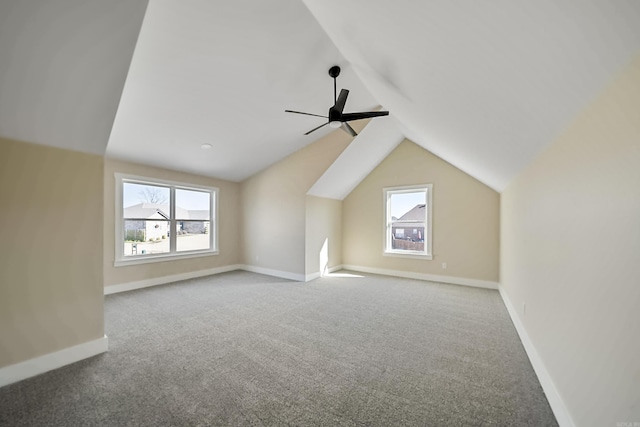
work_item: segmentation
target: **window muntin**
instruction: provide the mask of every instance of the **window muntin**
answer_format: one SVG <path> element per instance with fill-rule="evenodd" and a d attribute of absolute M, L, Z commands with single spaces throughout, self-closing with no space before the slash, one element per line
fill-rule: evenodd
<path fill-rule="evenodd" d="M 432 259 L 431 219 L 432 205 L 432 184 L 425 185 L 389 188 L 384 188 L 385 213 L 384 255 L 415 256 L 422 258 Z"/>
<path fill-rule="evenodd" d="M 160 261 L 172 258 L 180 258 L 215 254 L 217 250 L 217 233 L 215 208 L 218 189 L 207 187 L 193 186 L 186 184 L 116 174 L 116 245 L 115 264 L 120 265 Z"/>

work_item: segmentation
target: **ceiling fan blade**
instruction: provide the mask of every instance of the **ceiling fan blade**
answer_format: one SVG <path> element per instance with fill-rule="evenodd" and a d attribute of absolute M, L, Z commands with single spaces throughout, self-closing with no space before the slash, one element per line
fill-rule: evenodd
<path fill-rule="evenodd" d="M 357 134 L 353 128 L 347 123 L 346 122 L 342 122 L 341 125 L 341 129 L 348 133 L 352 136 L 354 137 L 358 135 Z"/>
<path fill-rule="evenodd" d="M 334 110 L 340 112 L 338 113 L 342 113 L 350 90 L 342 89 L 339 95 L 333 108 Z"/>
<path fill-rule="evenodd" d="M 357 120 L 370 118 L 375 117 L 386 116 L 390 115 L 388 111 L 378 111 L 374 112 L 368 112 L 348 113 L 342 114 L 341 119 L 342 122 Z"/>
<path fill-rule="evenodd" d="M 319 129 L 328 124 L 328 122 L 325 123 L 305 133 L 304 135 L 308 135 L 313 132 Z"/>
<path fill-rule="evenodd" d="M 307 115 L 312 116 L 318 117 L 327 118 L 327 116 L 317 115 L 315 114 L 302 112 L 290 110 L 285 110 L 285 112 L 292 113 Z"/>

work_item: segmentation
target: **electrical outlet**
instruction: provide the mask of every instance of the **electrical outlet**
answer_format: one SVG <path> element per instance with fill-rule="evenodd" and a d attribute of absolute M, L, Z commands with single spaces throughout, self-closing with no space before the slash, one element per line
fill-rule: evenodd
<path fill-rule="evenodd" d="M 256 255 L 255 259 L 256 257 L 256 261 L 259 261 L 259 256 Z"/>
<path fill-rule="evenodd" d="M 444 262 L 442 264 L 442 269 L 447 269 L 447 264 L 448 263 Z"/>

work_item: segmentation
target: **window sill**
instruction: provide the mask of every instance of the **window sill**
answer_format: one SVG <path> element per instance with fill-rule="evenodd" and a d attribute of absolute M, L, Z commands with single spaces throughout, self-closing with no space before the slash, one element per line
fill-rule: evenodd
<path fill-rule="evenodd" d="M 433 260 L 433 255 L 419 252 L 402 251 L 404 252 L 395 252 L 385 251 L 382 256 L 391 257 L 405 258 L 414 259 L 429 260 Z"/>
<path fill-rule="evenodd" d="M 218 255 L 219 251 L 201 251 L 197 252 L 192 252 L 180 254 L 163 254 L 135 257 L 122 258 L 115 260 L 114 267 L 130 266 L 133 265 L 162 262 L 178 260 Z"/>

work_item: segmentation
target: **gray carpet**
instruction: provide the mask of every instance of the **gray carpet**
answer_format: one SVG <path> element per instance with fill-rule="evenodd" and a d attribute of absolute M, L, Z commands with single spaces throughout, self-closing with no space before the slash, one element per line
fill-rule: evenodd
<path fill-rule="evenodd" d="M 497 291 L 371 275 L 364 277 L 327 277 L 308 283 L 291 282 L 247 272 L 235 272 L 108 296 L 105 305 L 110 352 L 0 389 L 0 424 L 10 426 L 202 426 L 206 425 L 383 426 L 464 426 L 469 425 L 544 426 L 557 424 Z"/>

